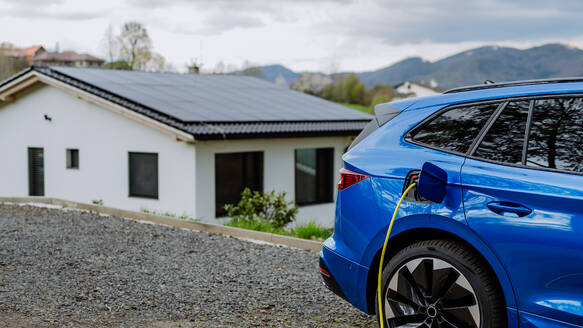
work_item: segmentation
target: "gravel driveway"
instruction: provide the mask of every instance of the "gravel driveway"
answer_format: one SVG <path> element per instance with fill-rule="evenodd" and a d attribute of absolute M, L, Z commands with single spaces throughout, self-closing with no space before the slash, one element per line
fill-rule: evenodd
<path fill-rule="evenodd" d="M 375 327 L 374 318 L 361 313 L 323 287 L 318 272 L 318 255 L 314 252 L 259 244 L 223 236 L 142 223 L 84 212 L 16 205 L 0 205 L 0 326 L 15 327 L 107 326 L 124 327 L 144 326 L 169 327 Z"/>

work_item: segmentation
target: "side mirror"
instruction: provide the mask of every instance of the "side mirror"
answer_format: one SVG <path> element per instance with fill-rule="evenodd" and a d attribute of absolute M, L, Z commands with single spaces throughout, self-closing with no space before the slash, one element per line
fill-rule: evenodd
<path fill-rule="evenodd" d="M 436 203 L 441 203 L 446 195 L 447 174 L 444 170 L 429 162 L 425 162 L 423 166 L 418 179 L 417 191 L 419 195 L 426 199 Z"/>

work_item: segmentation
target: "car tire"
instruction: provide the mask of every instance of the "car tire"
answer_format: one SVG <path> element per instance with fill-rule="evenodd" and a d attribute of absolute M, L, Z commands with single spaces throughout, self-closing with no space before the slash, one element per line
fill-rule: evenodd
<path fill-rule="evenodd" d="M 413 244 L 400 251 L 386 264 L 382 274 L 383 318 L 386 327 L 462 327 L 499 328 L 507 326 L 507 317 L 504 298 L 497 281 L 489 269 L 488 264 L 473 250 L 459 242 L 451 240 L 428 240 Z M 378 293 L 375 298 L 377 317 L 378 318 L 378 308 Z"/>

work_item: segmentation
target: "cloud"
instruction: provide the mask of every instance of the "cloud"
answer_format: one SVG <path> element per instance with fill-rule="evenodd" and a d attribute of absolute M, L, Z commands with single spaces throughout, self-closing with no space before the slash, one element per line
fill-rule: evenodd
<path fill-rule="evenodd" d="M 539 0 L 506 1 L 496 0 L 487 1 L 483 0 L 471 1 L 462 0 L 420 1 L 392 0 L 353 4 L 351 10 L 347 10 L 335 17 L 331 16 L 327 20 L 314 25 L 314 29 L 344 35 L 351 38 L 371 39 L 380 42 L 392 44 L 417 43 L 450 43 L 480 41 L 522 41 L 556 37 L 561 38 L 575 37 L 583 34 L 583 22 L 580 18 L 583 13 L 583 1 L 556 1 L 552 2 Z"/>
<path fill-rule="evenodd" d="M 0 4 L 5 7 L 0 12 L 0 17 L 23 18 L 49 19 L 60 20 L 68 20 L 81 21 L 105 17 L 109 13 L 105 10 L 77 10 L 68 8 L 64 0 L 22 0 L 18 2 L 3 2 L 7 5 L 3 5 L 1 0 Z"/>
<path fill-rule="evenodd" d="M 176 22 L 162 24 L 170 27 L 171 31 L 184 34 L 209 35 L 217 35 L 235 29 L 255 28 L 265 26 L 272 22 L 287 23 L 294 23 L 301 17 L 296 14 L 299 10 L 317 7 L 323 5 L 342 5 L 351 3 L 355 0 L 282 0 L 278 1 L 268 0 L 247 0 L 243 1 L 237 0 L 129 0 L 129 5 L 144 8 L 172 11 L 172 10 L 195 11 L 204 18 L 197 22 L 191 22 L 185 26 Z"/>
<path fill-rule="evenodd" d="M 212 35 L 220 34 L 233 29 L 240 28 L 252 28 L 261 27 L 265 25 L 261 18 L 256 16 L 243 13 L 224 13 L 216 12 L 207 16 L 206 16 L 202 22 L 202 28 L 198 29 L 199 34 Z"/>

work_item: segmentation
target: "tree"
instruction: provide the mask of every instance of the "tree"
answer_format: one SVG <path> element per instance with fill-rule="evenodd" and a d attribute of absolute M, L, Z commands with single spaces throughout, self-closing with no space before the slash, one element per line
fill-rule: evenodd
<path fill-rule="evenodd" d="M 168 63 L 162 55 L 154 52 L 152 43 L 147 30 L 140 22 L 127 22 L 121 26 L 120 34 L 115 35 L 113 27 L 111 25 L 107 28 L 102 42 L 109 60 L 105 65 L 106 68 L 119 69 L 157 71 L 173 71 L 173 67 Z"/>
<path fill-rule="evenodd" d="M 26 61 L 22 58 L 10 57 L 4 55 L 0 48 L 0 81 L 11 76 L 20 71 L 25 69 L 28 65 Z M 2 48 L 8 48 L 8 46 L 4 47 Z M 4 43 L 1 44 L 4 45 Z"/>
<path fill-rule="evenodd" d="M 166 60 L 161 54 L 156 53 L 152 53 L 150 59 L 146 64 L 144 68 L 144 70 L 148 71 L 165 72 L 172 72 L 174 71 L 174 67 L 169 63 Z"/>
<path fill-rule="evenodd" d="M 126 61 L 133 70 L 143 70 L 152 57 L 152 42 L 145 27 L 141 23 L 135 22 L 128 22 L 123 25 L 121 32 L 117 39 L 119 43 L 121 59 Z"/>
<path fill-rule="evenodd" d="M 225 74 L 225 69 L 226 69 L 225 65 L 223 61 L 219 61 L 215 66 L 214 70 L 213 71 L 214 74 Z"/>
<path fill-rule="evenodd" d="M 117 60 L 116 55 L 119 51 L 118 46 L 119 45 L 113 31 L 113 26 L 110 24 L 106 30 L 102 43 L 103 43 L 107 53 L 108 63 L 113 63 Z"/>
<path fill-rule="evenodd" d="M 384 103 L 391 101 L 391 100 L 394 95 L 394 91 L 391 85 L 387 84 L 383 84 L 379 83 L 374 85 L 371 89 L 366 92 L 365 99 L 365 103 L 370 104 L 371 110 L 374 110 L 374 108 L 377 104 Z"/>
<path fill-rule="evenodd" d="M 391 96 L 382 93 L 378 93 L 373 96 L 370 106 L 372 112 L 373 110 L 374 112 L 374 107 L 379 104 L 386 103 L 391 101 Z"/>
<path fill-rule="evenodd" d="M 263 78 L 264 76 L 263 71 L 258 67 L 251 67 L 244 69 L 242 73 L 245 76 L 251 76 L 259 78 Z"/>

